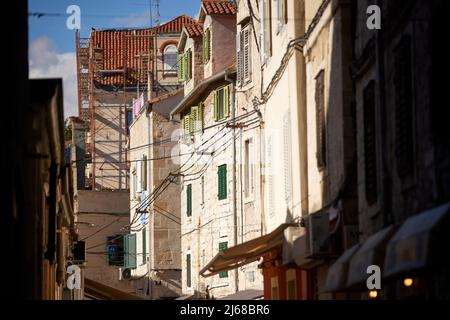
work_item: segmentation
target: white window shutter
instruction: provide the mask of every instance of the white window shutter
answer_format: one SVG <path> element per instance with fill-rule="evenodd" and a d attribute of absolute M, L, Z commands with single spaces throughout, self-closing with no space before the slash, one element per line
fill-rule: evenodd
<path fill-rule="evenodd" d="M 284 180 L 285 198 L 287 207 L 290 208 L 292 199 L 292 140 L 291 119 L 290 110 L 288 110 L 285 115 L 283 121 L 283 160 Z"/>
<path fill-rule="evenodd" d="M 238 86 L 242 86 L 243 71 L 243 54 L 241 45 L 242 37 L 242 31 L 237 33 L 236 38 L 237 58 L 237 65 L 238 63 L 237 72 L 237 84 Z"/>
<path fill-rule="evenodd" d="M 244 31 L 243 34 L 243 53 L 243 81 L 245 84 L 251 81 L 251 35 L 249 26 L 247 26 Z"/>

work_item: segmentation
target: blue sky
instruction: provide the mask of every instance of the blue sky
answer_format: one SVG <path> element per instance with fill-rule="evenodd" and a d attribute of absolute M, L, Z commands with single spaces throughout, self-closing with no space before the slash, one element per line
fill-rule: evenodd
<path fill-rule="evenodd" d="M 76 115 L 76 87 L 75 30 L 67 30 L 66 23 L 67 17 L 66 10 L 69 5 L 78 5 L 81 10 L 81 37 L 88 37 L 90 29 L 94 27 L 148 27 L 150 23 L 150 15 L 149 0 L 29 0 L 29 13 L 44 13 L 52 15 L 39 17 L 29 16 L 29 44 L 30 78 L 62 77 L 64 82 L 65 112 L 66 116 Z M 185 13 L 195 18 L 198 13 L 201 0 L 160 0 L 160 8 L 161 24 Z"/>

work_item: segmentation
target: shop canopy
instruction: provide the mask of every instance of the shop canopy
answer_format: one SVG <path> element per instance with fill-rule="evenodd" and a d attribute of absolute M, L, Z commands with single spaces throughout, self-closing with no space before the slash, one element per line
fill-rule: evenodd
<path fill-rule="evenodd" d="M 362 245 L 350 259 L 347 281 L 347 288 L 366 290 L 367 286 L 366 282 L 368 277 L 367 270 L 369 266 L 376 265 L 382 268 L 385 260 L 386 245 L 397 229 L 393 226 L 389 226 L 374 234 L 364 241 Z"/>
<path fill-rule="evenodd" d="M 97 300 L 143 300 L 143 298 L 117 289 L 106 285 L 88 278 L 84 278 L 84 293 L 85 297 L 90 299 Z"/>
<path fill-rule="evenodd" d="M 325 288 L 327 292 L 333 292 L 344 291 L 346 288 L 347 279 L 350 260 L 353 256 L 358 250 L 361 246 L 359 243 L 344 252 L 339 258 L 329 269 L 327 276 L 326 284 Z"/>
<path fill-rule="evenodd" d="M 264 255 L 276 248 L 283 245 L 284 237 L 284 231 L 287 227 L 297 226 L 293 224 L 282 224 L 277 229 L 266 235 L 232 247 L 218 253 L 199 273 L 204 277 L 209 277 L 225 271 L 231 270 L 256 261 Z"/>
<path fill-rule="evenodd" d="M 450 265 L 450 259 L 447 253 L 448 249 L 448 241 L 450 233 L 450 203 L 443 205 L 414 216 L 405 221 L 398 231 L 390 241 L 387 246 L 386 257 L 384 268 L 384 277 L 390 277 L 411 272 L 430 267 Z"/>

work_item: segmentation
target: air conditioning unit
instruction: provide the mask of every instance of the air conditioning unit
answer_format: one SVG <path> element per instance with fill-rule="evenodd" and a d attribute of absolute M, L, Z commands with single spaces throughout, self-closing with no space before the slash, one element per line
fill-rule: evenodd
<path fill-rule="evenodd" d="M 132 275 L 131 274 L 131 269 L 129 268 L 119 268 L 119 280 L 130 280 Z"/>
<path fill-rule="evenodd" d="M 305 223 L 304 234 L 300 236 L 293 241 L 292 254 L 294 260 L 297 266 L 304 269 L 311 269 L 322 263 L 323 260 L 329 257 L 331 253 L 327 241 L 329 237 L 329 216 L 328 211 L 322 211 L 318 213 L 310 215 L 305 218 Z"/>
<path fill-rule="evenodd" d="M 74 243 L 73 252 L 73 259 L 75 263 L 81 264 L 85 262 L 86 258 L 85 241 L 78 241 Z"/>
<path fill-rule="evenodd" d="M 310 244 L 310 259 L 321 259 L 325 256 L 329 256 L 330 252 L 327 242 L 330 236 L 329 231 L 329 227 L 330 223 L 328 210 L 320 213 L 313 214 L 308 217 L 307 224 L 309 238 Z"/>
<path fill-rule="evenodd" d="M 289 227 L 284 230 L 284 239 L 282 249 L 282 254 L 283 264 L 287 266 L 292 265 L 290 264 L 295 264 L 294 259 L 293 248 L 295 240 L 304 235 L 305 231 L 304 228 L 296 227 Z"/>

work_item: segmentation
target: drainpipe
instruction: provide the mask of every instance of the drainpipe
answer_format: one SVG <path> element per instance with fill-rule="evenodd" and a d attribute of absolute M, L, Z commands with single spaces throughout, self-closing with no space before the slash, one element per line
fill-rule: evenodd
<path fill-rule="evenodd" d="M 149 291 L 150 295 L 150 299 L 153 299 L 153 283 L 152 279 L 153 261 L 153 257 L 152 253 L 154 252 L 152 247 L 153 241 L 153 228 L 152 230 L 153 222 L 153 213 L 149 204 L 148 212 L 149 226 L 148 224 L 149 233 L 148 239 L 149 243 L 148 250 L 148 260 L 147 265 L 149 281 L 150 290 Z M 147 159 L 151 159 L 152 144 L 153 142 L 152 136 L 151 109 L 151 105 L 149 104 L 146 111 L 148 135 L 148 139 L 149 143 L 148 148 L 148 155 Z M 147 167 L 147 190 L 149 190 L 149 194 L 153 191 L 151 186 L 153 185 L 150 180 L 152 171 L 151 168 Z M 151 162 L 147 160 L 146 166 L 148 166 Z"/>
<path fill-rule="evenodd" d="M 304 54 L 302 51 L 295 51 L 296 66 L 297 82 L 297 91 L 298 111 L 297 116 L 299 144 L 300 144 L 299 148 L 300 184 L 300 192 L 301 200 L 300 198 L 301 217 L 306 217 L 309 213 L 309 193 L 308 160 L 308 143 L 307 112 L 307 102 L 306 95 L 307 97 L 306 78 L 306 64 Z"/>
<path fill-rule="evenodd" d="M 230 94 L 230 100 L 232 115 L 232 121 L 233 151 L 233 155 L 232 159 L 233 165 L 233 219 L 234 241 L 235 247 L 238 243 L 238 239 L 237 212 L 237 192 L 236 169 L 236 117 L 235 94 L 235 89 L 234 80 L 230 79 L 227 72 L 225 75 L 225 81 L 229 82 L 231 87 Z M 239 284 L 238 269 L 236 269 L 234 273 L 235 273 L 235 291 L 238 292 L 239 290 Z"/>
<path fill-rule="evenodd" d="M 243 189 L 243 167 L 242 169 L 243 161 L 243 155 L 242 157 L 243 149 L 243 129 L 241 125 L 240 130 L 240 162 L 239 166 L 240 170 L 239 174 L 240 178 L 240 209 L 241 229 L 241 243 L 245 242 L 244 241 L 244 208 L 244 195 L 245 191 Z M 250 164 L 246 164 L 249 166 L 251 165 Z"/>

